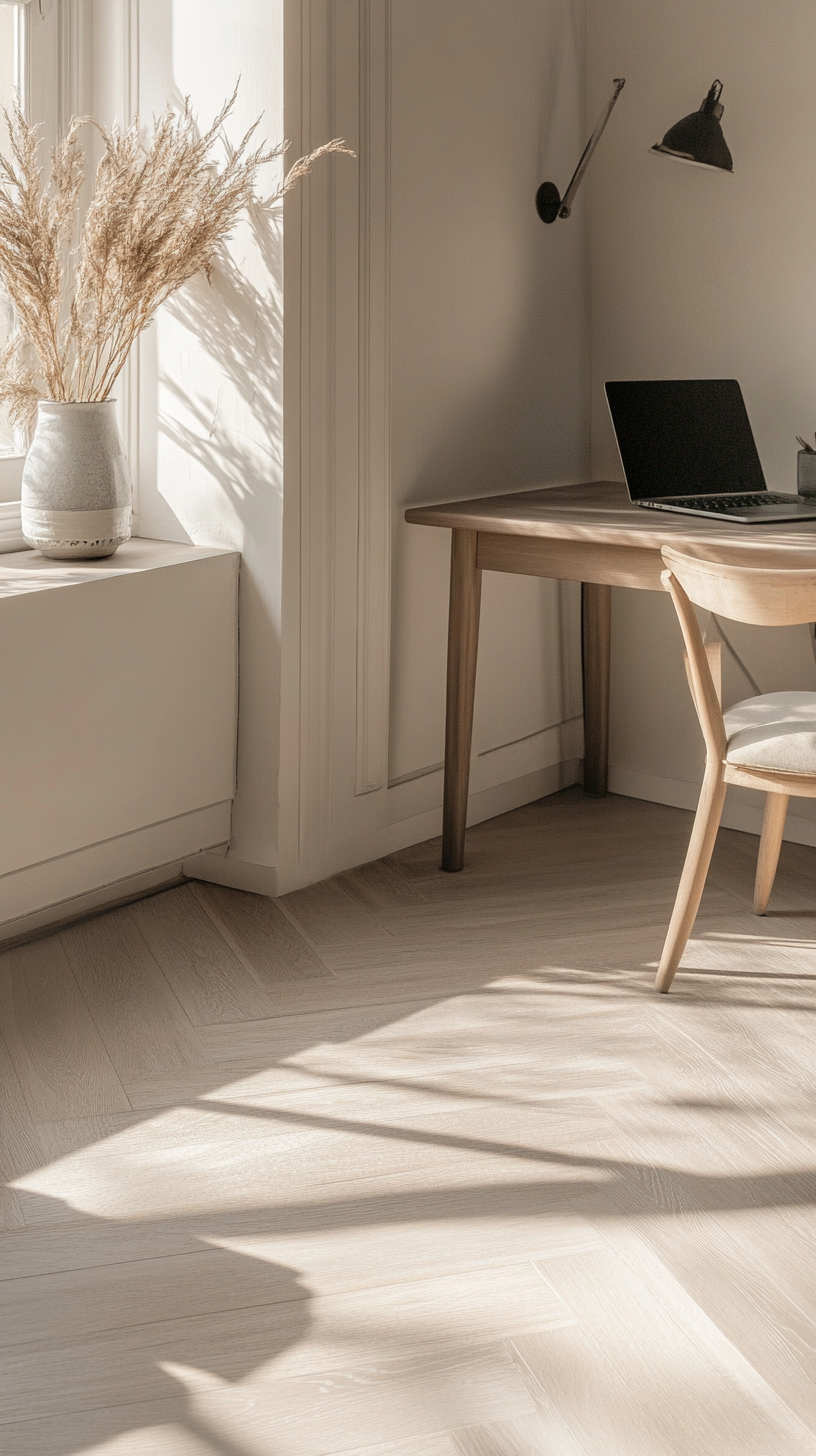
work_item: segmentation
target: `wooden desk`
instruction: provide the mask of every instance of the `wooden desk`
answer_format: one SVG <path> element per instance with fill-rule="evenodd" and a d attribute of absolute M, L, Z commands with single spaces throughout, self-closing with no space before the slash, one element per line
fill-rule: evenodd
<path fill-rule="evenodd" d="M 599 481 L 408 509 L 404 515 L 407 522 L 452 529 L 448 650 L 442 869 L 455 872 L 463 867 L 480 607 L 481 571 L 490 570 L 582 581 L 582 622 L 585 739 L 584 786 L 589 794 L 605 794 L 607 783 L 611 585 L 661 591 L 661 545 L 670 544 L 750 564 L 761 551 L 763 564 L 816 566 L 816 521 L 762 526 L 738 524 L 646 510 L 632 506 L 622 482 Z"/>

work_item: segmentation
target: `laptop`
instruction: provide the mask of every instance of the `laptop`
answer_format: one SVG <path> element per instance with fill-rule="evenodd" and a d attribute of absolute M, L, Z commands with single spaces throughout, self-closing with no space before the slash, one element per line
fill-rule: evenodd
<path fill-rule="evenodd" d="M 794 494 L 768 491 L 739 383 L 730 379 L 685 380 L 610 381 L 604 386 L 631 502 L 641 507 L 694 515 L 723 518 L 744 523 L 816 519 L 816 499 L 804 499 Z"/>

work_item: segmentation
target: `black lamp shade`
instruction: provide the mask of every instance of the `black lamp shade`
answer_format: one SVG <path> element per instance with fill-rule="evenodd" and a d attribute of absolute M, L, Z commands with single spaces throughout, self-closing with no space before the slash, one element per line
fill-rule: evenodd
<path fill-rule="evenodd" d="M 699 110 L 685 117 L 668 130 L 661 143 L 654 146 L 651 150 L 697 165 L 733 172 L 732 157 L 724 138 L 720 123 L 724 108 L 719 100 L 723 85 L 718 79 L 712 85 Z"/>

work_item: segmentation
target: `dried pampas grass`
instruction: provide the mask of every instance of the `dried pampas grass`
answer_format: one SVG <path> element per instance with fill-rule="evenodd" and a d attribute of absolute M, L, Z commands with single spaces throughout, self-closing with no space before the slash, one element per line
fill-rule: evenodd
<path fill-rule="evenodd" d="M 228 238 L 242 211 L 254 203 L 270 209 L 306 175 L 321 156 L 339 151 L 353 156 L 338 138 L 296 162 L 273 195 L 261 199 L 255 191 L 260 167 L 283 156 L 285 143 L 270 149 L 252 146 L 258 122 L 231 148 L 221 130 L 236 101 L 234 93 L 205 134 L 199 132 L 188 101 L 180 112 L 169 108 L 156 120 L 150 145 L 142 145 L 138 118 L 128 129 L 98 127 L 104 147 L 76 253 L 72 249 L 85 161 L 77 133 L 90 118 L 74 118 L 63 142 L 52 152 L 50 184 L 44 185 L 38 161 L 39 129 L 26 121 L 18 104 L 5 114 L 10 136 L 9 156 L 0 158 L 0 287 L 15 307 L 16 327 L 0 356 L 0 398 L 12 423 L 29 429 L 41 397 L 62 401 L 95 401 L 107 398 L 136 338 L 149 325 L 160 305 L 202 269 L 209 276 L 218 247 Z M 218 139 L 225 143 L 225 161 L 219 169 L 211 157 Z"/>

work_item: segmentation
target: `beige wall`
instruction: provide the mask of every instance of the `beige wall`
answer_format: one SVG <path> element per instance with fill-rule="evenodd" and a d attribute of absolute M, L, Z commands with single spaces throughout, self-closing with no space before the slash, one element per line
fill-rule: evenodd
<path fill-rule="evenodd" d="M 816 430 L 816 189 L 812 181 L 816 112 L 812 73 L 816 42 L 816 10 L 810 0 L 686 0 L 682 6 L 655 5 L 652 0 L 591 0 L 588 31 L 590 115 L 599 108 L 613 76 L 625 75 L 627 84 L 596 160 L 591 179 L 592 456 L 594 478 L 623 478 L 602 393 L 607 378 L 732 376 L 740 378 L 769 487 L 796 490 L 796 435 Z M 679 636 L 668 601 L 649 594 L 618 592 L 614 604 L 611 783 L 618 791 L 675 803 L 693 803 L 702 767 L 702 750 L 682 671 Z M 724 82 L 724 133 L 734 158 L 734 176 L 715 174 L 651 155 L 649 149 L 677 119 L 698 107 L 715 76 Z M 816 672 L 806 626 L 781 632 L 734 626 L 733 642 L 764 692 L 784 687 L 816 688 Z M 798 801 L 791 835 L 816 843 L 816 817 L 808 801 Z M 754 795 L 733 798 L 726 818 L 744 827 L 757 827 Z M 725 695 L 733 702 L 753 690 L 733 664 L 726 664 Z"/>

